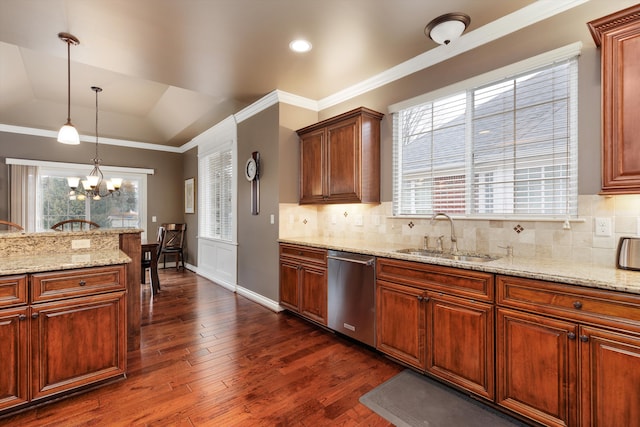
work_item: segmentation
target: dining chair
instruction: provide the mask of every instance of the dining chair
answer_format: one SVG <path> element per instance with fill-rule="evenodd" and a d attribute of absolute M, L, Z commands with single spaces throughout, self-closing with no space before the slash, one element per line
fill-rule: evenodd
<path fill-rule="evenodd" d="M 174 257 L 176 264 L 176 270 L 178 270 L 180 261 L 182 261 L 182 267 L 184 270 L 184 255 L 183 251 L 184 241 L 184 236 L 187 228 L 187 224 L 173 223 L 163 223 L 162 227 L 164 231 L 163 241 L 160 250 L 160 255 L 163 260 L 163 268 L 166 268 L 166 256 L 169 255 Z"/>
<path fill-rule="evenodd" d="M 15 231 L 24 231 L 24 228 L 18 224 L 9 221 L 1 220 L 0 221 L 0 225 L 5 226 L 6 226 L 6 229 L 10 231 L 13 229 L 15 229 Z"/>
<path fill-rule="evenodd" d="M 141 256 L 141 283 L 146 283 L 146 270 L 150 269 L 150 282 L 153 296 L 160 291 L 160 286 L 157 271 L 159 256 L 163 241 L 165 232 L 164 227 L 160 226 L 158 229 L 157 238 L 157 246 L 152 249 L 156 253 L 151 253 L 150 251 L 146 251 L 143 244 L 143 250 Z"/>
<path fill-rule="evenodd" d="M 79 231 L 90 230 L 100 228 L 100 225 L 94 222 L 88 220 L 78 219 L 69 219 L 56 223 L 50 228 L 57 231 Z"/>

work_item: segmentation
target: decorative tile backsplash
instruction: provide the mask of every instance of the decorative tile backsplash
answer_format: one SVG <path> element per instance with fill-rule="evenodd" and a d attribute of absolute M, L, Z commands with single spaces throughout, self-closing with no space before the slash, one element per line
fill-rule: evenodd
<path fill-rule="evenodd" d="M 506 246 L 512 246 L 515 257 L 528 257 L 551 258 L 608 266 L 615 265 L 616 249 L 620 237 L 640 235 L 640 195 L 608 196 L 587 195 L 578 197 L 579 218 L 570 220 L 570 229 L 565 229 L 564 220 L 552 221 L 494 220 L 470 220 L 454 217 L 459 251 L 498 255 L 506 255 Z M 391 201 L 377 205 L 355 204 L 314 206 L 291 204 L 280 204 L 280 217 L 279 234 L 281 238 L 305 237 L 314 236 L 366 239 L 381 243 L 403 244 L 409 247 L 422 247 L 425 236 L 430 236 L 430 245 L 435 245 L 436 237 L 443 236 L 445 251 L 450 247 L 450 228 L 447 220 L 439 220 L 432 225 L 430 219 L 393 217 Z M 610 218 L 613 225 L 612 236 L 597 236 L 594 227 L 595 218 Z"/>

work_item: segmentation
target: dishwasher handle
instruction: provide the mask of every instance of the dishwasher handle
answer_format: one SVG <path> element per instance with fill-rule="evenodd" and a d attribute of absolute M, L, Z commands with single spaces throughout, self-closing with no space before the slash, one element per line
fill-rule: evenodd
<path fill-rule="evenodd" d="M 373 258 L 366 260 L 362 260 L 356 259 L 337 256 L 332 255 L 328 255 L 327 258 L 336 260 L 366 265 L 366 266 L 370 266 L 374 264 L 374 258 Z"/>

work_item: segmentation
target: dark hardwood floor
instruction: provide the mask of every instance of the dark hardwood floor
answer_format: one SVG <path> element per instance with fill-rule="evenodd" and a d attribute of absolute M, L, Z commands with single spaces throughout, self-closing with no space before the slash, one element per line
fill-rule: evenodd
<path fill-rule="evenodd" d="M 128 354 L 128 379 L 110 384 L 0 420 L 0 425 L 33 426 L 280 426 L 389 426 L 389 423 L 358 402 L 360 396 L 404 369 L 372 350 L 326 331 L 287 313 L 276 314 L 193 273 L 160 269 L 161 293 L 152 299 L 148 283 L 142 288 L 142 349 Z"/>

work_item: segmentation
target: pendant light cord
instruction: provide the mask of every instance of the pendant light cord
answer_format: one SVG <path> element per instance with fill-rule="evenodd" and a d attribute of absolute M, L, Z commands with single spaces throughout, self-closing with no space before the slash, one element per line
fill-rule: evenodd
<path fill-rule="evenodd" d="M 68 56 L 67 54 L 68 60 L 68 74 L 67 72 L 68 78 L 68 112 L 67 123 L 70 123 L 70 79 L 71 81 L 70 74 L 70 48 L 71 40 L 66 40 L 67 44 Z"/>
<path fill-rule="evenodd" d="M 95 158 L 98 159 L 98 142 L 99 144 L 98 135 L 98 92 L 102 90 L 101 89 L 97 87 L 93 87 L 91 88 L 95 91 L 96 97 L 95 103 L 96 107 L 96 116 L 95 120 L 96 124 L 95 126 L 96 140 L 96 153 Z"/>

